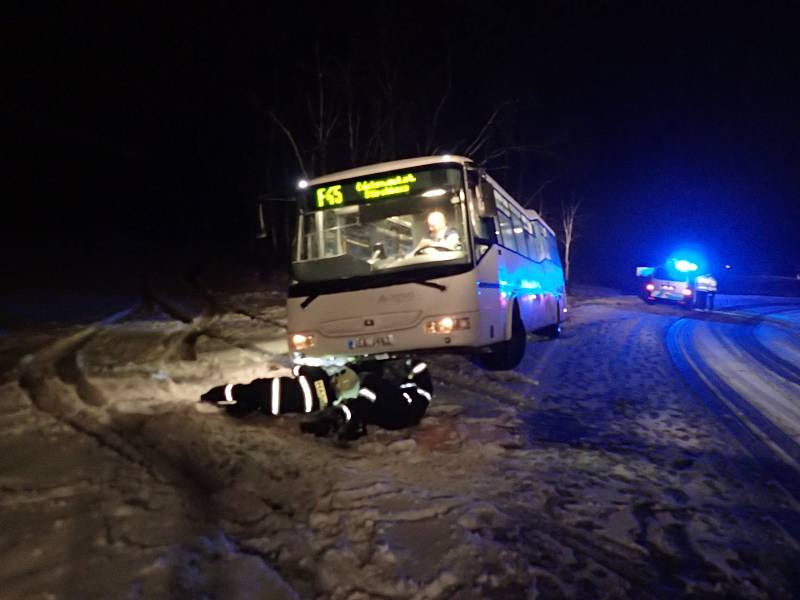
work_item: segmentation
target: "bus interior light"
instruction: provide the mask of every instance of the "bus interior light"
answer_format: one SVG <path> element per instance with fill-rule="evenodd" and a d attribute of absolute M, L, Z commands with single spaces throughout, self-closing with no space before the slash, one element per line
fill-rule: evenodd
<path fill-rule="evenodd" d="M 429 321 L 426 323 L 425 328 L 426 333 L 437 334 L 435 333 L 448 334 L 454 331 L 467 330 L 471 328 L 470 317 L 454 317 L 446 316 L 435 320 Z"/>

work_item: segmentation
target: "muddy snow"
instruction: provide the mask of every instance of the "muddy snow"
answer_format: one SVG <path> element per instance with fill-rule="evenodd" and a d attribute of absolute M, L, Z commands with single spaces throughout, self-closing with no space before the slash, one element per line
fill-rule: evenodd
<path fill-rule="evenodd" d="M 525 360 L 514 372 L 486 373 L 458 355 L 430 359 L 436 387 L 433 404 L 419 427 L 395 433 L 371 429 L 368 436 L 348 445 L 299 433 L 299 418 L 256 416 L 239 422 L 196 400 L 211 386 L 276 375 L 286 369 L 285 310 L 278 295 L 262 291 L 214 292 L 215 310 L 185 323 L 155 309 L 141 308 L 115 323 L 4 334 L 0 351 L 4 370 L 0 392 L 1 598 L 488 598 L 795 597 L 800 591 L 798 530 L 800 507 L 746 452 L 682 379 L 665 346 L 668 328 L 686 312 L 616 295 L 575 302 L 562 338 L 552 343 L 531 335 Z M 774 339 L 784 357 L 796 356 L 796 336 L 761 328 L 755 335 Z"/>

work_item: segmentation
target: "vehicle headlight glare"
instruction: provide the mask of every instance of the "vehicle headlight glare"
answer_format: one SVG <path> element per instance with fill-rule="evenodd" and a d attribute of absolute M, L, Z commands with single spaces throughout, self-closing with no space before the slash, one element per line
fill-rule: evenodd
<path fill-rule="evenodd" d="M 448 334 L 454 331 L 471 329 L 470 317 L 457 317 L 445 316 L 437 319 L 426 322 L 425 327 L 425 332 L 435 334 Z"/>
<path fill-rule="evenodd" d="M 290 345 L 294 351 L 298 351 L 310 348 L 314 345 L 314 339 L 312 335 L 308 335 L 300 333 L 296 333 L 291 335 L 290 340 Z"/>

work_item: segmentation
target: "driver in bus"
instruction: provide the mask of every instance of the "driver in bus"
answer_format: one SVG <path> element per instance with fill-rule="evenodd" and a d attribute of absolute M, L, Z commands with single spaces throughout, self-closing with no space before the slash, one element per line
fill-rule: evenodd
<path fill-rule="evenodd" d="M 452 227 L 448 227 L 446 218 L 443 212 L 435 210 L 428 214 L 426 221 L 428 228 L 428 234 L 422 238 L 411 254 L 417 254 L 426 253 L 429 251 L 456 251 L 461 249 L 461 242 L 460 237 L 456 229 Z"/>

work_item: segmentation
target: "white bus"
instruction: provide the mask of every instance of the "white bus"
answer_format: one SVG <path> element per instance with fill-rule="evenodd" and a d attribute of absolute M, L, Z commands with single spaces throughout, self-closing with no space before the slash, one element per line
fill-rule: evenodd
<path fill-rule="evenodd" d="M 437 350 L 469 352 L 487 369 L 510 369 L 519 363 L 526 349 L 526 332 L 538 331 L 550 337 L 557 337 L 566 300 L 562 267 L 554 233 L 535 211 L 523 209 L 502 187 L 467 158 L 450 155 L 422 157 L 365 166 L 300 182 L 298 227 L 292 258 L 293 279 L 289 290 L 288 309 L 289 346 L 295 363 L 324 364 L 391 358 Z"/>

